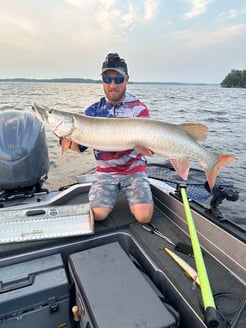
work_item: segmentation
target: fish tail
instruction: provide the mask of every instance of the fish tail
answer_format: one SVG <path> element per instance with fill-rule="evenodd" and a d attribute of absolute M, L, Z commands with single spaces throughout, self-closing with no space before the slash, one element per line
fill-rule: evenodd
<path fill-rule="evenodd" d="M 216 178 L 220 169 L 231 162 L 235 160 L 237 160 L 237 158 L 231 155 L 223 154 L 218 154 L 217 157 L 217 161 L 214 166 L 210 169 L 209 170 L 205 170 L 209 186 L 211 190 L 212 190 L 215 184 Z"/>

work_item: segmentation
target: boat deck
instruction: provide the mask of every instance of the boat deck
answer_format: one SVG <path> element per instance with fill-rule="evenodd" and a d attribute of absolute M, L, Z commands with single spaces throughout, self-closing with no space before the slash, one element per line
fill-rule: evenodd
<path fill-rule="evenodd" d="M 124 197 L 120 196 L 114 209 L 107 219 L 101 222 L 95 222 L 95 233 L 92 235 L 56 239 L 5 244 L 1 245 L 0 252 L 0 267 L 26 260 L 57 253 L 61 253 L 66 264 L 69 254 L 79 251 L 114 241 L 118 241 L 129 255 L 135 258 L 144 269 L 164 295 L 167 302 L 171 304 L 180 314 L 181 318 L 181 327 L 190 327 L 191 319 L 193 323 L 193 327 L 206 327 L 203 322 L 204 316 L 201 305 L 202 301 L 200 288 L 194 283 L 164 250 L 165 246 L 174 251 L 174 247 L 161 238 L 143 229 L 142 225 L 138 223 L 130 212 L 126 201 Z M 231 322 L 239 309 L 246 294 L 245 279 L 243 282 L 243 275 L 240 279 L 235 274 L 223 266 L 208 252 L 203 249 L 204 258 L 213 294 L 217 296 L 218 302 L 217 307 L 223 306 L 223 299 L 231 303 L 233 307 L 229 307 L 226 317 Z M 155 197 L 155 210 L 151 223 L 175 243 L 180 242 L 190 244 L 189 238 L 186 232 L 164 212 L 157 194 Z M 83 190 L 85 191 L 70 199 L 66 199 L 66 205 L 77 203 L 88 203 L 88 186 Z M 179 252 L 175 253 L 182 258 L 195 269 L 195 263 L 194 258 L 185 254 Z M 244 309 L 240 322 L 242 321 L 242 316 L 246 321 L 246 310 Z M 58 199 L 54 204 L 64 203 L 64 200 Z"/>

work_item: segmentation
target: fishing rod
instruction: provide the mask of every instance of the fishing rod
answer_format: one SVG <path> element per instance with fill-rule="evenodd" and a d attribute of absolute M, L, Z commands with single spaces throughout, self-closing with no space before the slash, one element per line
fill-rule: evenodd
<path fill-rule="evenodd" d="M 192 215 L 188 199 L 186 193 L 186 186 L 182 185 L 179 185 L 180 190 L 184 207 L 187 223 L 194 255 L 196 267 L 198 274 L 200 285 L 205 314 L 204 315 L 204 322 L 209 328 L 220 327 L 223 320 L 223 328 L 224 326 L 224 320 L 223 318 L 216 308 L 208 276 L 201 249 L 194 221 Z"/>

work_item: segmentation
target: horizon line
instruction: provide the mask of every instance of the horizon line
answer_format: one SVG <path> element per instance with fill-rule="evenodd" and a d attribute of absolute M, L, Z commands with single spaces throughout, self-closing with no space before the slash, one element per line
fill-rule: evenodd
<path fill-rule="evenodd" d="M 97 80 L 89 78 L 0 78 L 0 81 L 3 82 L 11 81 L 16 82 L 58 82 L 63 83 L 61 82 L 80 83 L 102 83 L 102 80 Z M 180 82 L 176 81 L 172 82 L 170 81 L 166 82 L 162 81 L 129 81 L 129 84 L 169 84 L 190 85 L 195 85 L 193 84 L 200 85 L 220 85 L 220 83 L 214 82 Z"/>

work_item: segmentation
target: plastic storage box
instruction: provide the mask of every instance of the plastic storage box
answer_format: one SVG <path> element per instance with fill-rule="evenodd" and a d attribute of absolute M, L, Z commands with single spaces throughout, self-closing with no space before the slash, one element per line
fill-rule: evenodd
<path fill-rule="evenodd" d="M 37 328 L 52 327 L 71 327 L 70 323 L 69 308 L 69 286 L 67 277 L 63 265 L 62 259 L 60 254 L 53 255 L 0 268 L 0 327 L 2 324 L 4 328 L 20 328 L 33 327 Z"/>
<path fill-rule="evenodd" d="M 69 262 L 69 270 L 75 284 L 76 296 L 76 301 L 81 319 L 79 324 L 81 328 L 97 327 L 104 328 L 114 327 L 121 328 L 132 328 L 141 327 L 151 328 L 176 327 L 176 319 L 160 299 L 154 289 L 140 270 L 134 264 L 118 242 L 114 242 L 98 247 L 94 248 L 70 255 Z"/>

